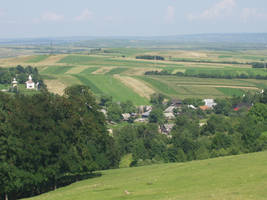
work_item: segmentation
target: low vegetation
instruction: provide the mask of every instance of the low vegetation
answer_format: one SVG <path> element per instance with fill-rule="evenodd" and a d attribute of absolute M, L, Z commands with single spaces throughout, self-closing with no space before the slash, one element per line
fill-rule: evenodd
<path fill-rule="evenodd" d="M 218 200 L 231 199 L 254 200 L 265 200 L 267 193 L 265 188 L 267 171 L 266 152 L 257 153 L 234 156 L 183 163 L 162 164 L 135 168 L 126 168 L 113 170 L 101 171 L 103 176 L 82 181 L 46 194 L 32 198 L 32 200 L 59 200 L 57 199 L 68 200 L 74 199 L 81 200 L 108 200 L 129 199 L 152 200 L 178 199 L 199 200 Z"/>

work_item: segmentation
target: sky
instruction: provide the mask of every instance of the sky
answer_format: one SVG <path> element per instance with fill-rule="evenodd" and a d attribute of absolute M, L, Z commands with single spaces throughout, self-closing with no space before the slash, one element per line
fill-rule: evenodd
<path fill-rule="evenodd" d="M 216 33 L 260 33 L 267 32 L 267 0 L 130 0 L 27 0 L 0 0 L 0 38 L 54 37 L 83 36 L 161 36 L 191 34 Z"/>

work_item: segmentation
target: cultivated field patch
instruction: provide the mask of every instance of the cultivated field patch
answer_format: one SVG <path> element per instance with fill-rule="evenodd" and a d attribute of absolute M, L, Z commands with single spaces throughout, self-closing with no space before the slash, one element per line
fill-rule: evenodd
<path fill-rule="evenodd" d="M 38 55 L 33 58 L 31 58 L 25 62 L 29 63 L 37 63 L 45 60 L 51 56 L 48 55 Z"/>
<path fill-rule="evenodd" d="M 90 67 L 88 68 L 87 66 L 87 68 L 80 72 L 80 74 L 91 74 L 96 71 L 100 69 L 99 67 Z"/>
<path fill-rule="evenodd" d="M 86 66 L 76 66 L 72 68 L 65 73 L 68 74 L 78 74 L 86 70 L 87 70 L 88 67 Z"/>
<path fill-rule="evenodd" d="M 139 80 L 132 77 L 127 76 L 123 76 L 115 75 L 114 77 L 119 80 L 128 87 L 132 89 L 141 96 L 146 98 L 149 99 L 152 94 L 155 93 L 155 90 L 154 90 L 146 84 Z"/>
<path fill-rule="evenodd" d="M 63 83 L 59 80 L 46 80 L 43 82 L 47 85 L 47 89 L 51 92 L 57 94 L 62 95 L 64 94 L 64 90 L 67 86 L 67 85 Z"/>
<path fill-rule="evenodd" d="M 52 55 L 47 58 L 44 60 L 38 63 L 38 65 L 54 65 L 59 62 L 59 61 L 65 57 L 67 56 L 64 54 L 60 54 L 58 55 Z"/>
<path fill-rule="evenodd" d="M 40 72 L 43 74 L 50 74 L 57 75 L 61 75 L 65 73 L 74 67 L 72 66 L 50 66 L 48 67 L 44 70 Z"/>
<path fill-rule="evenodd" d="M 96 70 L 90 73 L 93 74 L 106 74 L 107 73 L 115 67 L 101 67 Z"/>
<path fill-rule="evenodd" d="M 224 94 L 228 96 L 241 96 L 245 93 L 244 92 L 242 89 L 234 88 L 216 87 L 218 88 L 215 88 Z"/>
<path fill-rule="evenodd" d="M 98 95 L 100 94 L 104 94 L 112 96 L 115 101 L 119 101 L 120 102 L 130 100 L 135 104 L 138 105 L 144 105 L 149 104 L 148 100 L 146 98 L 142 97 L 130 88 L 126 86 L 119 80 L 110 75 L 74 75 L 75 77 L 79 79 L 82 83 L 91 87 L 92 91 Z"/>
<path fill-rule="evenodd" d="M 128 70 L 128 68 L 114 68 L 112 69 L 108 72 L 105 74 L 110 75 L 120 74 Z"/>

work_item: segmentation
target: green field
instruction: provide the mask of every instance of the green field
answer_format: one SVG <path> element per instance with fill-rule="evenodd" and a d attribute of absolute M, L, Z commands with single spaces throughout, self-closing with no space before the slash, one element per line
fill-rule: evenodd
<path fill-rule="evenodd" d="M 242 96 L 244 93 L 244 91 L 240 89 L 232 88 L 215 88 L 218 90 L 228 96 Z"/>
<path fill-rule="evenodd" d="M 70 70 L 70 69 L 74 67 L 72 66 L 50 66 L 48 67 L 42 71 L 41 72 L 42 74 L 46 74 L 57 75 L 63 74 Z"/>
<path fill-rule="evenodd" d="M 250 90 L 255 92 L 267 87 L 267 81 L 259 78 L 267 77 L 267 72 L 263 69 L 255 69 L 248 63 L 257 61 L 260 62 L 265 56 L 267 52 L 266 50 L 213 51 L 209 50 L 179 50 L 179 48 L 169 48 L 105 48 L 95 51 L 89 51 L 85 54 L 61 54 L 52 56 L 44 55 L 33 55 L 0 60 L 0 65 L 4 67 L 16 66 L 18 64 L 26 66 L 32 63 L 38 68 L 44 79 L 53 84 L 57 81 L 62 88 L 75 84 L 85 84 L 91 87 L 92 91 L 98 96 L 104 94 L 111 95 L 117 101 L 124 101 L 130 99 L 137 105 L 148 103 L 147 99 L 150 94 L 143 98 L 145 91 L 162 93 L 169 97 L 173 97 L 182 99 L 187 98 L 221 98 L 228 97 L 232 95 L 241 95 L 246 91 Z M 136 55 L 157 55 L 162 56 L 166 59 L 162 61 L 156 60 L 148 60 L 136 59 Z M 173 75 L 165 76 L 148 76 L 143 74 L 149 71 L 160 71 L 164 70 Z M 187 76 L 175 76 L 179 72 L 183 73 Z M 135 82 L 131 79 L 127 79 L 124 77 L 135 78 Z M 71 78 L 71 82 L 65 81 Z M 206 77 L 215 77 L 213 78 L 204 78 Z M 251 77 L 255 79 L 247 79 Z"/>
<path fill-rule="evenodd" d="M 266 188 L 267 182 L 267 152 L 256 153 L 212 159 L 182 163 L 164 164 L 141 167 L 133 168 L 127 168 L 103 171 L 101 177 L 94 178 L 75 183 L 66 187 L 58 189 L 54 191 L 31 199 L 36 200 L 48 199 L 51 200 L 88 200 L 120 200 L 127 199 L 150 200 L 165 200 L 169 199 L 178 200 L 233 200 L 265 200 L 267 196 L 267 192 Z"/>
<path fill-rule="evenodd" d="M 82 74 L 90 74 L 95 71 L 99 69 L 99 67 L 89 67 L 91 68 L 87 68 L 81 72 L 79 73 Z"/>
<path fill-rule="evenodd" d="M 256 91 L 257 84 L 256 80 L 246 79 L 245 83 L 243 79 L 225 79 L 203 78 L 186 77 L 168 76 L 140 76 L 135 77 L 147 83 L 157 91 L 171 97 L 184 98 L 194 97 L 201 98 L 221 98 L 226 96 L 237 95 L 241 95 L 245 92 L 242 90 L 249 90 Z M 266 87 L 267 82 L 263 85 Z M 259 80 L 260 84 L 263 82 Z"/>
<path fill-rule="evenodd" d="M 128 70 L 128 68 L 115 68 L 106 73 L 107 75 L 111 75 L 120 74 Z"/>
<path fill-rule="evenodd" d="M 43 61 L 49 57 L 49 55 L 37 55 L 39 56 L 35 56 L 35 57 L 28 60 L 26 61 L 29 63 L 37 63 Z"/>
<path fill-rule="evenodd" d="M 149 104 L 148 100 L 140 96 L 132 90 L 116 79 L 112 76 L 106 75 L 85 75 L 87 76 L 81 75 L 72 75 L 75 77 L 82 83 L 89 86 L 95 94 L 106 94 L 112 96 L 115 101 L 125 101 L 129 100 L 133 101 L 136 105 L 144 105 Z"/>
<path fill-rule="evenodd" d="M 139 76 L 141 77 L 136 77 L 146 82 L 150 85 L 160 93 L 161 93 L 169 95 L 175 95 L 177 92 L 173 87 L 166 84 L 158 80 L 151 78 L 153 77 Z"/>

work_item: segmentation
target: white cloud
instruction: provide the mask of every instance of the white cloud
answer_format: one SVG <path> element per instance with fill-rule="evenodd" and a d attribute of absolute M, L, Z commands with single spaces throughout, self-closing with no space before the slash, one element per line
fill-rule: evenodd
<path fill-rule="evenodd" d="M 75 18 L 76 21 L 82 21 L 91 20 L 93 16 L 93 14 L 90 10 L 89 12 L 89 9 L 85 9 L 80 15 Z"/>
<path fill-rule="evenodd" d="M 174 21 L 175 15 L 175 8 L 172 6 L 168 6 L 167 8 L 167 12 L 165 18 L 168 23 L 172 23 Z"/>
<path fill-rule="evenodd" d="M 45 12 L 41 17 L 41 21 L 52 21 L 56 22 L 61 21 L 64 19 L 64 16 L 53 12 Z M 37 19 L 36 21 L 38 21 Z"/>
<path fill-rule="evenodd" d="M 242 10 L 241 17 L 243 21 L 243 22 L 247 22 L 251 19 L 262 20 L 267 20 L 267 13 L 258 9 L 254 8 L 245 8 Z"/>
<path fill-rule="evenodd" d="M 190 14 L 186 17 L 190 20 L 194 20 L 198 19 L 205 20 L 215 19 L 222 18 L 226 16 L 227 16 L 232 13 L 232 11 L 236 5 L 236 0 L 222 0 L 210 8 L 203 11 L 202 13 L 198 14 Z"/>

